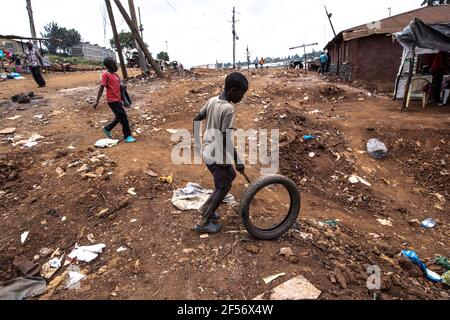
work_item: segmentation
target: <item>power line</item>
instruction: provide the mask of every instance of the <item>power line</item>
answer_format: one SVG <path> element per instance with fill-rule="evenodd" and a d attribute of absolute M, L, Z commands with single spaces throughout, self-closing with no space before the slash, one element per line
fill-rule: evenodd
<path fill-rule="evenodd" d="M 169 0 L 165 0 L 170 7 L 179 15 L 184 19 L 186 23 L 190 25 L 194 30 L 198 30 L 199 29 L 195 26 L 180 13 L 176 8 Z"/>
<path fill-rule="evenodd" d="M 194 29 L 194 30 L 199 31 L 199 29 L 194 25 L 182 14 L 181 13 L 169 0 L 165 0 L 166 2 L 177 14 L 181 16 L 186 23 Z M 207 38 L 210 40 L 217 42 L 223 41 L 218 39 L 212 38 L 208 36 Z"/>

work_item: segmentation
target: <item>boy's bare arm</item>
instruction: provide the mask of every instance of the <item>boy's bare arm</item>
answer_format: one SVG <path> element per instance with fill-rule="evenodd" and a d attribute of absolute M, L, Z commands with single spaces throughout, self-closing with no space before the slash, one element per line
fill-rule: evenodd
<path fill-rule="evenodd" d="M 96 102 L 94 103 L 93 108 L 95 109 L 97 108 L 101 98 L 103 94 L 104 88 L 104 86 L 100 86 L 98 93 Z"/>

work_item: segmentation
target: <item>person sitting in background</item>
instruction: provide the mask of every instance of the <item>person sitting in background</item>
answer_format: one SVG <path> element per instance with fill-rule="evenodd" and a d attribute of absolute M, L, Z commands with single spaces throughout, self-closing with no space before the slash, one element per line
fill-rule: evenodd
<path fill-rule="evenodd" d="M 445 60 L 444 52 L 439 52 L 434 58 L 432 66 L 431 71 L 433 78 L 432 80 L 433 92 L 432 98 L 434 103 L 440 103 L 441 95 L 441 87 L 446 67 Z"/>

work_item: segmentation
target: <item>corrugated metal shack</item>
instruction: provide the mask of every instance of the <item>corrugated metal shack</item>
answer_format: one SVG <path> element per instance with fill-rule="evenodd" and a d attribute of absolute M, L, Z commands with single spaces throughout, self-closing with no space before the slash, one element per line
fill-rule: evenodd
<path fill-rule="evenodd" d="M 326 46 L 330 56 L 330 72 L 343 78 L 350 81 L 356 80 L 372 84 L 377 90 L 389 90 L 393 89 L 396 78 L 402 58 L 403 48 L 393 39 L 392 34 L 402 30 L 416 17 L 427 23 L 437 23 L 450 22 L 450 5 L 443 5 L 441 6 L 430 6 L 421 8 L 390 17 L 385 19 L 354 27 L 341 32 L 331 41 Z"/>

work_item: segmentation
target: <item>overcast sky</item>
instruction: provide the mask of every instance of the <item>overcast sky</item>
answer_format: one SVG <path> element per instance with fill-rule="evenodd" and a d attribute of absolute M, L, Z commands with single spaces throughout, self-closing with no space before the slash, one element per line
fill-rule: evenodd
<path fill-rule="evenodd" d="M 249 46 L 253 58 L 257 56 L 285 56 L 296 53 L 287 49 L 298 44 L 320 42 L 316 49 L 322 48 L 332 37 L 332 31 L 324 11 L 324 3 L 333 15 L 332 20 L 337 32 L 350 27 L 388 17 L 388 7 L 392 7 L 392 15 L 418 8 L 423 0 L 262 0 L 135 0 L 136 7 L 140 6 L 145 30 L 143 39 L 148 43 L 152 54 L 166 49 L 166 40 L 171 59 L 178 60 L 188 66 L 210 63 L 215 63 L 216 59 L 222 62 L 232 62 L 232 39 L 231 28 L 232 6 L 236 6 L 238 23 L 237 32 L 240 39 L 237 43 L 237 60 L 246 61 L 245 47 Z M 109 40 L 112 34 L 103 0 L 32 0 L 36 27 L 38 34 L 43 31 L 43 26 L 52 20 L 67 28 L 75 28 L 81 33 L 83 40 L 109 47 Z M 25 0 L 8 1 L 7 9 L 8 13 L 1 16 L 0 23 L 0 34 L 10 34 L 28 36 L 30 33 Z M 115 10 L 118 29 L 128 29 L 119 13 Z M 128 9 L 128 0 L 121 0 L 123 5 Z"/>

